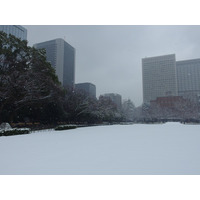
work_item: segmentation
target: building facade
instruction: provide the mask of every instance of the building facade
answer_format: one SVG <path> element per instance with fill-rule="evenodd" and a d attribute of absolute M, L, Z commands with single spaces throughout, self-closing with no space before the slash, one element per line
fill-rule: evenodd
<path fill-rule="evenodd" d="M 153 57 L 145 58 L 142 59 L 142 68 L 143 88 L 143 103 L 149 104 L 151 102 L 150 101 L 154 100 L 158 97 L 173 96 L 177 96 L 177 86 L 176 67 L 176 63 L 175 54 L 169 54 L 171 55 L 166 55 Z"/>
<path fill-rule="evenodd" d="M 178 95 L 184 97 L 184 98 L 188 98 L 197 102 L 200 96 L 200 59 L 192 59 L 190 60 L 178 61 L 176 62 L 177 74 L 178 93 Z"/>
<path fill-rule="evenodd" d="M 83 92 L 93 98 L 96 98 L 96 86 L 94 84 L 86 82 L 87 83 L 81 83 L 75 84 L 75 89 L 78 90 L 82 91 Z"/>
<path fill-rule="evenodd" d="M 108 94 L 104 94 L 103 96 L 109 98 L 115 105 L 116 103 L 117 108 L 120 109 L 121 109 L 122 105 L 122 96 L 118 94 L 114 93 L 106 93 Z"/>
<path fill-rule="evenodd" d="M 44 48 L 46 51 L 47 61 L 51 63 L 52 67 L 54 67 L 59 80 L 64 87 L 67 88 L 74 88 L 75 76 L 75 48 L 73 47 L 62 39 L 59 38 L 59 39 L 52 40 L 40 43 L 35 44 L 34 47 L 38 49 Z"/>
<path fill-rule="evenodd" d="M 26 29 L 23 27 L 19 25 L 0 25 L 0 31 L 2 31 L 6 33 L 7 34 L 11 34 L 18 38 L 22 40 L 27 40 L 27 29 Z"/>

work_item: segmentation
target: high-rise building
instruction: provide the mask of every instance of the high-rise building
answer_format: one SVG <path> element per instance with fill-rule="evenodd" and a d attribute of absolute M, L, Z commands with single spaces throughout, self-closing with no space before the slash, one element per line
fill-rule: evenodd
<path fill-rule="evenodd" d="M 122 96 L 118 94 L 114 93 L 106 93 L 108 94 L 104 94 L 103 96 L 109 98 L 115 105 L 116 103 L 117 108 L 120 109 L 121 109 L 122 105 Z"/>
<path fill-rule="evenodd" d="M 83 92 L 89 96 L 95 98 L 96 98 L 96 86 L 94 84 L 86 82 L 87 83 L 81 83 L 75 84 L 75 89 L 79 90 Z"/>
<path fill-rule="evenodd" d="M 58 78 L 62 85 L 66 88 L 74 88 L 75 76 L 75 48 L 73 47 L 62 39 L 58 38 L 60 39 L 56 39 L 40 43 L 35 44 L 34 47 L 38 49 L 44 48 L 46 50 L 47 62 L 48 60 L 55 69 L 58 77 Z"/>
<path fill-rule="evenodd" d="M 0 31 L 2 31 L 6 33 L 7 34 L 11 34 L 18 38 L 22 40 L 27 40 L 27 30 L 23 27 L 19 25 L 0 25 Z"/>
<path fill-rule="evenodd" d="M 143 85 L 143 103 L 148 103 L 149 105 L 150 101 L 154 100 L 158 97 L 173 96 L 177 96 L 177 86 L 176 69 L 176 65 L 175 54 L 169 54 L 171 55 L 166 55 L 153 57 L 145 58 L 142 59 L 142 65 Z"/>
<path fill-rule="evenodd" d="M 194 100 L 198 100 L 198 98 L 200 95 L 200 59 L 193 59 L 189 60 L 179 61 L 176 62 L 177 74 L 178 93 L 178 95 L 187 98 Z"/>

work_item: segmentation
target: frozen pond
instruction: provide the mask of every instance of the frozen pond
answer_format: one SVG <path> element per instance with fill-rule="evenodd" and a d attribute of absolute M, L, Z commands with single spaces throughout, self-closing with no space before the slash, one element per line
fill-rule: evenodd
<path fill-rule="evenodd" d="M 5 137 L 0 137 L 0 174 L 78 174 L 110 175 L 114 174 L 116 175 L 153 174 L 178 174 L 200 174 L 200 125 L 185 125 L 178 123 L 168 123 L 161 125 L 145 125 L 141 124 L 129 125 L 117 125 L 80 128 L 72 130 L 60 131 L 46 131 L 34 132 L 28 135 L 21 135 Z"/>

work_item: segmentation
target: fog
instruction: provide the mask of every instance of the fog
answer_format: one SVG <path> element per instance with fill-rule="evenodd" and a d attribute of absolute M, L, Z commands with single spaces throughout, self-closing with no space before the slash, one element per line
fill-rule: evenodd
<path fill-rule="evenodd" d="M 143 100 L 142 91 L 142 73 L 141 58 L 176 53 L 176 60 L 183 60 L 196 58 L 200 58 L 200 26 L 157 26 L 134 25 L 104 26 L 80 26 L 76 25 L 72 26 L 64 25 L 39 26 L 33 25 L 23 25 L 28 31 L 28 37 L 29 45 L 31 46 L 36 43 L 58 38 L 62 38 L 76 49 L 76 66 L 75 83 L 90 82 L 96 85 L 97 93 L 97 97 L 102 94 L 107 93 L 117 93 L 121 95 L 123 99 L 131 99 L 134 103 L 137 106 L 141 105 Z"/>

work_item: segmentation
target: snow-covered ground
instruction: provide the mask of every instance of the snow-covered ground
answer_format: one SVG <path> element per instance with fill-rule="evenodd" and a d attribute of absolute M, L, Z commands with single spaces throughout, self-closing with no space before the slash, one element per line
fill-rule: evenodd
<path fill-rule="evenodd" d="M 161 125 L 158 124 L 150 125 L 137 124 L 133 125 L 120 125 L 104 126 L 80 128 L 72 130 L 58 131 L 45 131 L 33 132 L 27 135 L 21 135 L 4 137 L 0 137 L 0 174 L 91 174 L 117 174 L 128 174 L 126 175 L 136 174 L 200 174 L 200 125 L 185 125 L 177 123 L 169 123 Z"/>

